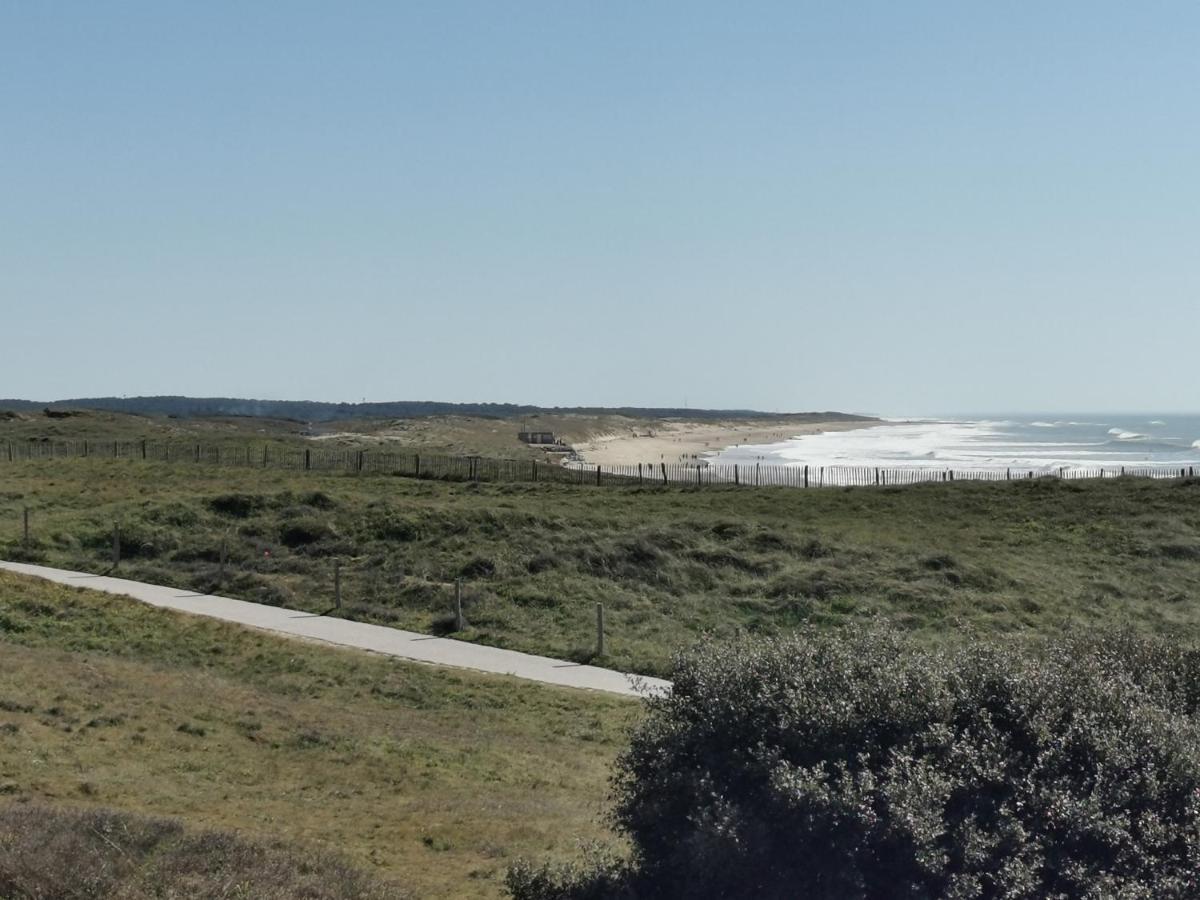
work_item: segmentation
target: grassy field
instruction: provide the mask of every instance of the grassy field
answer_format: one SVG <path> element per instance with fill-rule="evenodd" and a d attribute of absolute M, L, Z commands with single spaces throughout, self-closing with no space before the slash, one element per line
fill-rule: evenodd
<path fill-rule="evenodd" d="M 181 817 L 189 827 L 233 830 L 249 838 L 343 853 L 358 867 L 429 897 L 495 896 L 512 855 L 572 855 L 576 839 L 601 836 L 608 768 L 639 708 L 631 701 L 428 667 L 293 641 L 99 594 L 0 573 L 0 807 L 25 801 L 123 810 L 144 815 Z"/>
<path fill-rule="evenodd" d="M 317 611 L 331 607 L 333 561 L 341 560 L 347 616 L 437 633 L 449 628 L 454 579 L 466 581 L 468 627 L 463 638 L 583 661 L 593 653 L 595 603 L 606 604 L 609 654 L 601 663 L 648 673 L 663 673 L 673 649 L 703 633 L 776 632 L 806 621 L 830 624 L 880 614 L 930 639 L 944 640 L 963 624 L 987 636 L 1053 631 L 1075 623 L 1126 623 L 1152 631 L 1197 632 L 1200 616 L 1200 483 L 1147 481 L 968 483 L 848 490 L 592 488 L 546 485 L 457 484 L 378 476 L 355 476 L 122 461 L 70 460 L 0 466 L 0 556 L 99 572 L 107 569 L 114 521 L 122 526 L 122 572 L 130 577 Z M 32 544 L 21 545 L 21 509 L 31 508 Z M 217 578 L 222 540 L 230 558 L 224 580 Z"/>

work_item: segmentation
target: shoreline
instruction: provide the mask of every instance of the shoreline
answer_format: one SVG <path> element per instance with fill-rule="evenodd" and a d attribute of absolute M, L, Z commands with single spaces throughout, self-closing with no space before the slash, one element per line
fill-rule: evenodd
<path fill-rule="evenodd" d="M 776 420 L 716 422 L 672 422 L 649 428 L 596 435 L 587 440 L 574 443 L 573 449 L 583 463 L 593 465 L 636 465 L 640 463 L 674 463 L 709 457 L 721 451 L 746 445 L 761 445 L 781 443 L 795 437 L 827 432 L 838 432 L 874 427 L 887 423 L 883 420 L 845 420 L 788 424 Z"/>

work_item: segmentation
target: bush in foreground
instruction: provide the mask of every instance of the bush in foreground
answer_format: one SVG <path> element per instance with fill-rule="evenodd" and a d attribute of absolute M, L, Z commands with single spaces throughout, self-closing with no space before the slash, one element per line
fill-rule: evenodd
<path fill-rule="evenodd" d="M 1200 652 L 1170 641 L 1121 633 L 1091 634 L 1016 646 L 972 644 L 956 649 L 924 650 L 883 629 L 853 629 L 839 633 L 806 632 L 792 638 L 730 645 L 704 644 L 677 659 L 673 694 L 649 701 L 649 714 L 617 765 L 614 820 L 633 845 L 629 862 L 603 861 L 574 868 L 517 866 L 509 873 L 509 890 L 520 900 L 593 897 L 1022 898 L 1060 897 L 1177 898 L 1200 896 L 1200 728 Z"/>
<path fill-rule="evenodd" d="M 155 898 L 290 900 L 396 900 L 410 896 L 398 888 L 375 881 L 331 855 L 294 850 L 281 844 L 252 842 L 220 831 L 187 833 L 178 822 L 104 810 L 79 810 L 15 804 L 0 809 L 0 897 L 45 900 L 81 900 L 108 897 L 136 900 Z"/>

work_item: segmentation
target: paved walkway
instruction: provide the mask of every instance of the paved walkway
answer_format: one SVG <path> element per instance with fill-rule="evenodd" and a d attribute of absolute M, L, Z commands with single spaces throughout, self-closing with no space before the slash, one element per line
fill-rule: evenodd
<path fill-rule="evenodd" d="M 481 645 L 299 611 L 117 578 L 69 571 L 28 564 L 0 561 L 0 569 L 64 584 L 129 597 L 159 607 L 196 614 L 295 637 L 315 640 L 421 662 L 511 676 L 543 683 L 627 695 L 668 690 L 671 682 L 652 678 L 641 678 L 620 672 Z"/>

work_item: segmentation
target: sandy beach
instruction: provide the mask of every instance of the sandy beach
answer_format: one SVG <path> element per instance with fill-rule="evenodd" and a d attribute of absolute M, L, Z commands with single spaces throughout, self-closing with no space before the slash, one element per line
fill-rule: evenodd
<path fill-rule="evenodd" d="M 700 457 L 734 446 L 778 443 L 800 435 L 871 427 L 882 423 L 872 420 L 796 423 L 792 424 L 776 421 L 671 422 L 654 427 L 620 431 L 596 436 L 573 445 L 576 452 L 585 462 L 594 465 L 634 465 L 641 463 L 677 462 L 693 456 Z"/>

